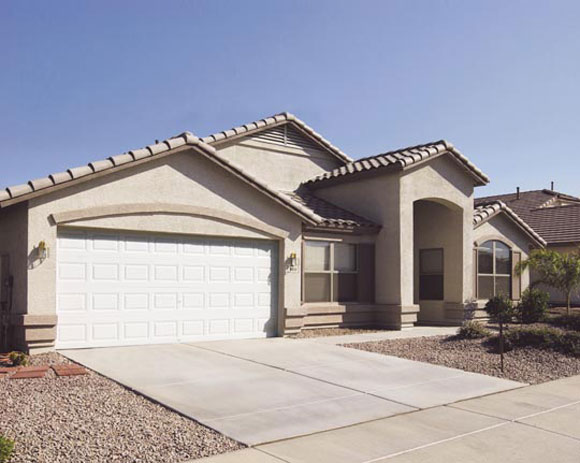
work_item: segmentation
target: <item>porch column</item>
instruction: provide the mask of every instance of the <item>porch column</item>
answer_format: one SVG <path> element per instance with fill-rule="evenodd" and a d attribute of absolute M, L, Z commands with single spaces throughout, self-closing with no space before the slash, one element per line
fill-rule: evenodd
<path fill-rule="evenodd" d="M 397 195 L 397 202 L 387 209 L 388 213 L 383 223 L 383 227 L 377 239 L 376 280 L 376 303 L 380 304 L 378 318 L 379 324 L 390 328 L 401 329 L 412 327 L 417 320 L 418 306 L 413 303 L 414 289 L 414 254 L 413 231 L 413 203 L 402 203 Z"/>
<path fill-rule="evenodd" d="M 455 257 L 454 266 L 455 270 L 452 275 L 448 275 L 454 280 L 453 290 L 445 300 L 444 308 L 445 312 L 445 320 L 453 324 L 461 324 L 466 318 L 470 318 L 470 312 L 476 309 L 474 302 L 475 298 L 474 290 L 473 233 L 473 208 L 465 207 L 462 211 L 461 217 L 462 223 L 457 227 L 461 229 L 461 243 L 458 243 L 457 249 L 461 253 Z"/>

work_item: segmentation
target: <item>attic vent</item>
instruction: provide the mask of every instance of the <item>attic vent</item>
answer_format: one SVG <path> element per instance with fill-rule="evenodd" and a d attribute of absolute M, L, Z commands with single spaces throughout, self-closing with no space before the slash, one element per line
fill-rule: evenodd
<path fill-rule="evenodd" d="M 284 124 L 262 132 L 250 138 L 253 140 L 273 144 L 306 150 L 312 150 L 321 151 L 320 146 L 308 138 L 289 124 Z"/>

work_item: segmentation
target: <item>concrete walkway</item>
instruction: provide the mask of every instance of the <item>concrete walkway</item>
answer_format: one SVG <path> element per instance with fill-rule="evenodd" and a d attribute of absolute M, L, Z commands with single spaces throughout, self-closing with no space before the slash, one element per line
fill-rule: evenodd
<path fill-rule="evenodd" d="M 447 405 L 306 436 L 263 445 L 257 447 L 198 461 L 206 463 L 314 463 L 322 462 L 345 463 L 377 463 L 382 462 L 405 463 L 503 462 L 508 463 L 579 463 L 580 456 L 580 376 L 560 380 Z"/>
<path fill-rule="evenodd" d="M 518 383 L 433 365 L 304 340 L 271 338 L 258 340 L 225 341 L 185 344 L 72 350 L 61 352 L 66 356 L 230 437 L 250 446 L 334 429 L 397 415 L 403 415 L 417 410 L 520 387 Z"/>

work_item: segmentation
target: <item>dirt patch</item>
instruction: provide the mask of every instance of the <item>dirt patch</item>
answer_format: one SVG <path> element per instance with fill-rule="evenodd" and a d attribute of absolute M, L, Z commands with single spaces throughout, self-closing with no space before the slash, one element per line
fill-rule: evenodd
<path fill-rule="evenodd" d="M 482 339 L 462 340 L 446 336 L 426 337 L 351 344 L 344 345 L 347 347 L 424 362 L 460 369 L 465 371 L 489 375 L 526 383 L 535 384 L 580 374 L 580 359 L 557 352 L 529 347 L 515 349 L 505 354 L 505 373 L 501 373 L 499 355 L 492 350 Z"/>
<path fill-rule="evenodd" d="M 57 377 L 51 369 L 44 378 L 11 380 L 5 375 L 0 377 L 0 395 L 2 399 L 0 410 L 0 431 L 17 442 L 11 463 L 37 463 L 112 461 L 120 463 L 131 462 L 181 462 L 240 449 L 242 445 L 192 420 L 183 417 L 91 371 L 85 376 Z M 58 354 L 50 353 L 31 357 L 31 365 L 51 365 L 71 362 Z"/>

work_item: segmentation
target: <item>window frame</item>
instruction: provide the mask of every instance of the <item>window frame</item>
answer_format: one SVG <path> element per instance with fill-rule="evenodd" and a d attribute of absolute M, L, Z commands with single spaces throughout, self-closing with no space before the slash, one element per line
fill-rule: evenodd
<path fill-rule="evenodd" d="M 513 254 L 513 248 L 505 242 L 498 239 L 490 239 L 481 243 L 476 246 L 477 256 L 477 261 L 475 262 L 476 268 L 476 280 L 477 300 L 490 300 L 481 296 L 480 295 L 480 285 L 479 281 L 480 277 L 491 277 L 493 282 L 493 292 L 492 297 L 498 296 L 497 291 L 496 277 L 508 277 L 508 292 L 507 296 L 511 299 L 513 299 Z M 496 243 L 500 243 L 508 249 L 509 253 L 509 260 L 508 267 L 510 270 L 510 274 L 497 273 L 496 268 L 497 264 L 496 259 Z M 486 244 L 492 242 L 492 273 L 480 273 L 479 269 L 480 251 L 484 246 Z"/>
<path fill-rule="evenodd" d="M 443 247 L 438 247 L 436 248 L 425 248 L 419 250 L 419 300 L 428 301 L 443 301 L 445 297 L 445 255 Z M 429 275 L 439 276 L 439 274 L 442 278 L 442 287 L 441 298 L 433 299 L 421 299 L 421 277 L 424 276 L 431 276 Z M 425 252 L 429 252 L 432 251 L 441 251 L 441 272 L 433 273 L 435 272 L 424 272 L 422 262 L 422 256 Z"/>
<path fill-rule="evenodd" d="M 358 288 L 357 291 L 357 299 L 350 301 L 341 301 L 335 300 L 335 275 L 347 274 L 358 275 L 360 270 L 359 259 L 360 256 L 358 243 L 350 243 L 341 241 L 337 241 L 312 239 L 303 239 L 303 259 L 304 264 L 302 267 L 302 304 L 329 304 L 352 303 L 358 302 Z M 329 245 L 329 269 L 325 270 L 307 271 L 306 264 L 308 243 L 323 243 Z M 306 301 L 306 277 L 308 274 L 315 275 L 328 275 L 329 280 L 329 301 Z M 346 271 L 344 270 L 340 271 L 335 269 L 335 245 L 341 245 L 354 246 L 355 250 L 355 270 Z"/>

